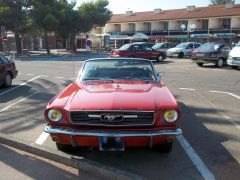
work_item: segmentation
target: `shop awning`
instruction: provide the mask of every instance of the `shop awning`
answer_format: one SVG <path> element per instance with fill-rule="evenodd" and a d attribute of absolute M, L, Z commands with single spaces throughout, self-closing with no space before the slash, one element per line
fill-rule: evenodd
<path fill-rule="evenodd" d="M 235 37 L 235 33 L 215 33 L 214 35 L 213 33 L 213 38 L 231 38 Z"/>
<path fill-rule="evenodd" d="M 191 38 L 210 38 L 212 36 L 209 34 L 191 34 Z"/>
<path fill-rule="evenodd" d="M 165 36 L 166 38 L 179 39 L 187 39 L 187 35 L 168 35 L 170 36 Z"/>

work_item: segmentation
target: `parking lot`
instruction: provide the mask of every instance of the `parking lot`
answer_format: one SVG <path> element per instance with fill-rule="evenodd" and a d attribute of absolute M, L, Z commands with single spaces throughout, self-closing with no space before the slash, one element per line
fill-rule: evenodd
<path fill-rule="evenodd" d="M 183 134 L 176 139 L 173 150 L 170 154 L 159 153 L 149 149 L 128 149 L 124 152 L 119 153 L 109 152 L 100 152 L 94 149 L 88 149 L 83 151 L 78 149 L 69 155 L 91 160 L 129 172 L 136 174 L 148 179 L 239 179 L 240 175 L 240 80 L 240 70 L 233 70 L 228 67 L 220 68 L 211 65 L 200 67 L 192 63 L 190 59 L 178 59 L 168 58 L 163 63 L 154 62 L 155 68 L 166 73 L 162 78 L 163 82 L 167 85 L 179 102 L 183 115 L 183 119 L 181 123 Z M 13 82 L 13 86 L 8 89 L 0 89 L 0 131 L 4 134 L 49 148 L 56 149 L 55 144 L 43 130 L 46 123 L 43 116 L 44 109 L 50 99 L 65 87 L 73 81 L 82 65 L 84 61 L 30 61 L 16 60 L 15 62 L 20 74 Z"/>

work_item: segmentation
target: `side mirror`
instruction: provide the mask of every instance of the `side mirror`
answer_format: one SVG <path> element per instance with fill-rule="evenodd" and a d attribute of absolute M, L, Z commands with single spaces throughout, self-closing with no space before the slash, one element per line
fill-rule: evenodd
<path fill-rule="evenodd" d="M 157 72 L 157 81 L 160 82 L 161 82 L 161 78 L 165 75 L 165 72 Z"/>

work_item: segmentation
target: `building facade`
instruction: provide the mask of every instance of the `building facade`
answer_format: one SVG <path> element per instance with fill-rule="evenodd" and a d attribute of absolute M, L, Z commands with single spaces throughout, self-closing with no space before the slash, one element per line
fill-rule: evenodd
<path fill-rule="evenodd" d="M 144 12 L 136 12 L 128 11 L 124 14 L 114 14 L 111 19 L 105 26 L 103 33 L 110 34 L 112 40 L 119 38 L 126 39 L 130 39 L 134 40 L 134 35 L 139 34 L 145 35 L 149 38 L 148 41 L 165 41 L 182 42 L 187 40 L 200 42 L 217 41 L 223 41 L 228 43 L 237 42 L 240 40 L 240 4 L 229 3 L 224 5 L 214 5 L 203 7 L 188 6 L 183 9 L 166 10 L 156 9 L 152 11 Z"/>

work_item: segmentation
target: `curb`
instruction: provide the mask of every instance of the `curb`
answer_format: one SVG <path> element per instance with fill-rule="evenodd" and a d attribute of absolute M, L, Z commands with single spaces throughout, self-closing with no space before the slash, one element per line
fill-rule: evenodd
<path fill-rule="evenodd" d="M 142 177 L 135 174 L 131 173 L 112 167 L 90 160 L 84 159 L 78 159 L 78 157 L 74 156 L 70 156 L 60 151 L 38 145 L 36 144 L 23 141 L 22 140 L 17 138 L 13 138 L 12 136 L 3 134 L 4 133 L 0 133 L 0 143 L 5 145 L 10 146 L 23 151 L 42 157 L 56 162 L 61 163 L 74 168 L 90 173 L 95 173 L 100 177 L 104 179 L 125 180 L 140 180 L 144 179 Z"/>

